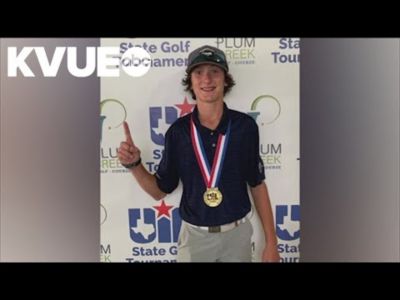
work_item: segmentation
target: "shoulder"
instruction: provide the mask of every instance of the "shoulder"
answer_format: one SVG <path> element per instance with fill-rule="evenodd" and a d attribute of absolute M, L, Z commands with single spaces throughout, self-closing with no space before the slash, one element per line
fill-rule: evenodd
<path fill-rule="evenodd" d="M 186 115 L 182 117 L 181 117 L 174 121 L 168 129 L 166 134 L 169 135 L 174 135 L 179 134 L 188 127 L 190 123 L 191 113 L 190 113 Z"/>
<path fill-rule="evenodd" d="M 230 116 L 232 120 L 232 122 L 239 123 L 239 125 L 245 127 L 246 129 L 253 130 L 257 130 L 258 128 L 258 126 L 254 118 L 247 114 L 242 112 L 230 109 L 229 110 Z"/>

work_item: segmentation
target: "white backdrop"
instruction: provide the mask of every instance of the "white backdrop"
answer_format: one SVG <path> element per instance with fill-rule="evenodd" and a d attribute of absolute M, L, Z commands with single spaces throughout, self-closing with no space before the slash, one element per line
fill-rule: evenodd
<path fill-rule="evenodd" d="M 181 186 L 161 201 L 156 202 L 142 190 L 131 175 L 118 162 L 116 151 L 121 141 L 125 140 L 122 122 L 127 120 L 135 143 L 141 150 L 143 163 L 150 172 L 155 172 L 163 150 L 164 135 L 169 126 L 182 114 L 189 110 L 195 102 L 188 93 L 184 93 L 181 81 L 184 76 L 188 53 L 194 49 L 205 44 L 215 46 L 226 52 L 230 70 L 237 84 L 224 99 L 229 108 L 248 113 L 256 119 L 260 130 L 260 154 L 264 161 L 266 178 L 274 211 L 276 228 L 279 240 L 279 249 L 283 262 L 297 262 L 300 256 L 299 155 L 299 38 L 268 39 L 252 38 L 214 38 L 204 39 L 182 38 L 176 39 L 164 38 L 160 39 L 102 39 L 101 46 L 118 46 L 122 52 L 133 46 L 142 46 L 150 53 L 153 64 L 148 73 L 141 77 L 132 77 L 121 71 L 120 77 L 101 79 L 101 183 L 101 260 L 105 262 L 143 262 L 150 261 L 175 262 L 176 244 L 181 220 L 178 211 Z M 258 216 L 255 212 L 251 218 L 254 229 L 253 241 L 254 249 L 253 261 L 258 262 L 264 243 Z"/>

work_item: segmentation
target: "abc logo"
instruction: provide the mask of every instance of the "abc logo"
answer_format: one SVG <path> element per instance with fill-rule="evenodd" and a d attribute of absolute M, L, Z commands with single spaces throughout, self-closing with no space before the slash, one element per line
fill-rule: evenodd
<path fill-rule="evenodd" d="M 133 77 L 137 77 L 142 76 L 147 73 L 151 66 L 151 59 L 150 55 L 147 51 L 142 48 L 138 47 L 133 47 L 125 51 L 121 58 L 121 65 L 125 72 Z"/>

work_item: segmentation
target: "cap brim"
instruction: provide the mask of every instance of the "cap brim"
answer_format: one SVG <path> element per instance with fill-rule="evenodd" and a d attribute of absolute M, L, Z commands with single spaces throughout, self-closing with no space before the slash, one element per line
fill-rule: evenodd
<path fill-rule="evenodd" d="M 215 66 L 219 67 L 227 72 L 228 72 L 228 68 L 216 62 L 210 61 L 202 61 L 197 63 L 190 65 L 192 66 L 187 67 L 186 72 L 189 73 L 196 67 L 200 65 L 207 64 L 215 65 Z"/>

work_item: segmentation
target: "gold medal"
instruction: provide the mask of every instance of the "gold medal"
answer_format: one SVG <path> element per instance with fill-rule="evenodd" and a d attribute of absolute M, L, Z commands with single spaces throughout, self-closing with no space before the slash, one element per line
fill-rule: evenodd
<path fill-rule="evenodd" d="M 207 188 L 203 195 L 203 199 L 206 205 L 210 207 L 215 207 L 219 206 L 223 199 L 222 193 L 219 191 L 218 187 L 223 167 L 225 156 L 225 152 L 227 148 L 230 134 L 231 120 L 229 120 L 228 127 L 225 134 L 219 133 L 216 151 L 214 155 L 212 168 L 210 168 L 206 154 L 201 143 L 201 137 L 193 120 L 193 115 L 192 113 L 190 132 L 193 149 L 204 183 Z"/>
<path fill-rule="evenodd" d="M 216 207 L 222 202 L 223 198 L 222 194 L 221 193 L 217 187 L 213 188 L 207 188 L 207 189 L 203 196 L 204 202 L 210 207 Z"/>

